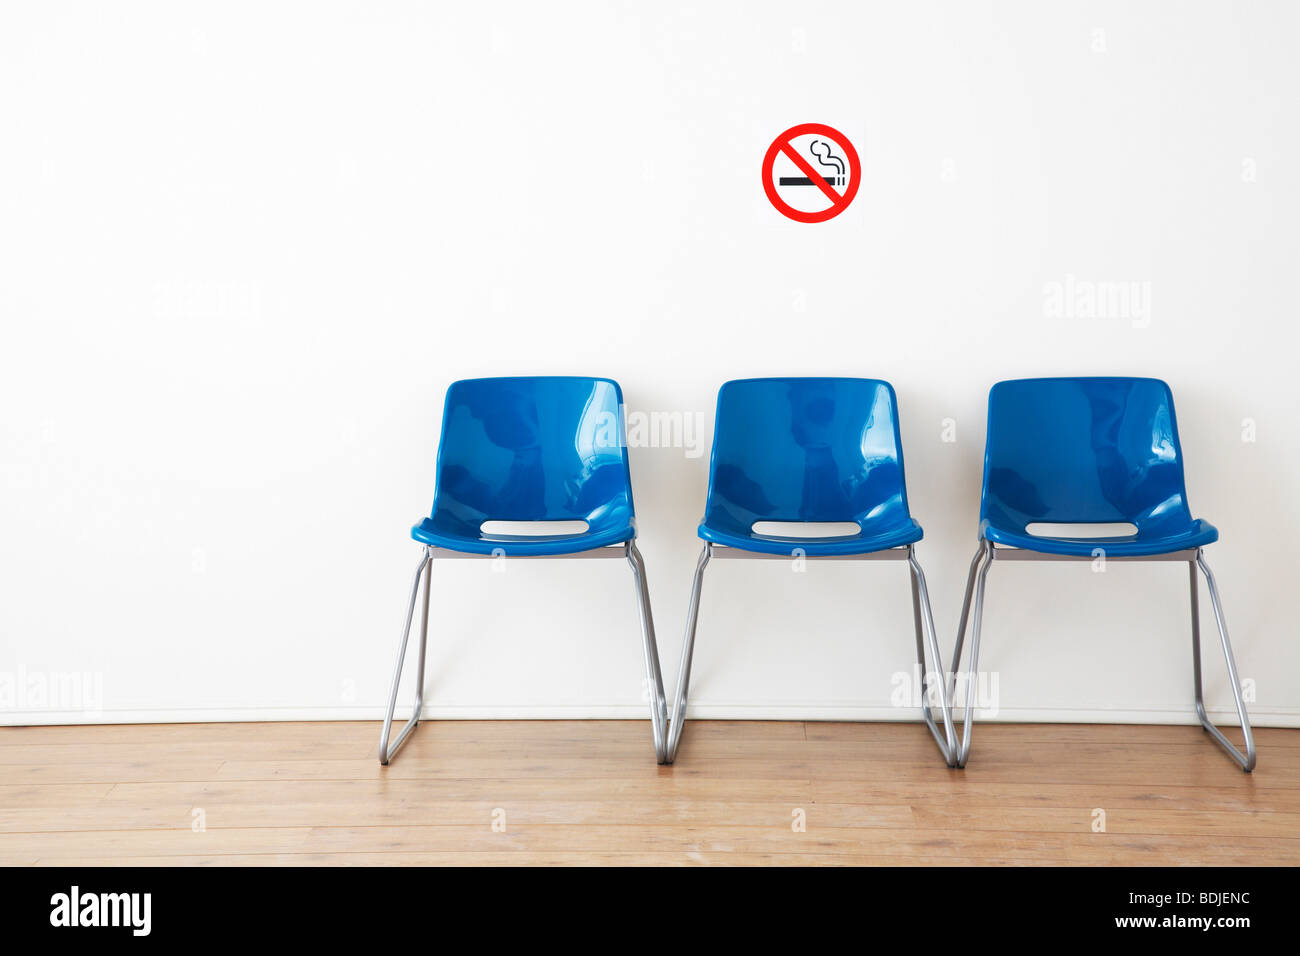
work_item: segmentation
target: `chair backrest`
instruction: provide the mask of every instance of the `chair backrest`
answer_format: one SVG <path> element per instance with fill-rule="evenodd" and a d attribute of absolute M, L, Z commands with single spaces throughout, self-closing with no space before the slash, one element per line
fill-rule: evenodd
<path fill-rule="evenodd" d="M 573 377 L 510 377 L 455 381 L 447 390 L 438 458 L 433 514 L 434 522 L 476 527 L 483 521 L 610 520 L 623 511 L 629 519 L 633 511 L 621 392 L 617 383 L 608 379 Z"/>
<path fill-rule="evenodd" d="M 1181 453 L 1171 391 L 1164 381 L 1146 378 L 1042 378 L 998 382 L 990 391 L 981 517 L 1002 525 L 1022 527 L 1033 522 L 1072 523 L 1131 522 L 1140 528 L 1170 521 L 1189 521 Z"/>
<path fill-rule="evenodd" d="M 838 378 L 769 378 L 729 381 L 719 390 L 705 523 L 751 528 L 755 521 L 847 522 L 862 519 L 908 518 L 902 452 L 893 387 L 881 380 Z"/>

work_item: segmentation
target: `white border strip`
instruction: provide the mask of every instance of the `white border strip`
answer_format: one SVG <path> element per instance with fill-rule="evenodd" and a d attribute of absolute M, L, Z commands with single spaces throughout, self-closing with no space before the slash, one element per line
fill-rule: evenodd
<path fill-rule="evenodd" d="M 0 726 L 214 722 L 319 721 L 383 721 L 384 709 L 378 706 L 333 707 L 193 708 L 115 710 L 92 713 L 81 711 L 11 711 L 0 713 Z M 689 713 L 692 719 L 789 721 L 920 721 L 916 709 L 848 703 L 764 704 L 690 702 Z M 425 706 L 424 717 L 431 720 L 594 719 L 649 719 L 648 705 L 617 704 L 597 705 L 523 705 L 513 704 Z M 1185 710 L 1092 710 L 1061 708 L 1000 708 L 996 717 L 977 717 L 977 722 L 1198 725 L 1191 704 Z M 1300 728 L 1300 711 L 1252 707 L 1249 711 L 1253 727 Z M 1237 724 L 1235 710 L 1210 709 L 1211 720 L 1229 726 Z M 395 719 L 407 719 L 411 709 L 399 707 Z"/>

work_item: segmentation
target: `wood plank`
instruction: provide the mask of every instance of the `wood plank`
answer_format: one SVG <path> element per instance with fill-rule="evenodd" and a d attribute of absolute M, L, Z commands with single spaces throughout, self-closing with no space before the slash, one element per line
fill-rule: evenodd
<path fill-rule="evenodd" d="M 1259 770 L 1242 775 L 1197 727 L 981 724 L 969 768 L 949 771 L 919 723 L 690 722 L 676 767 L 655 766 L 645 721 L 446 721 L 425 723 L 387 769 L 376 763 L 377 722 L 133 725 L 0 729 L 0 864 L 141 863 L 164 865 L 489 865 L 500 863 L 643 865 L 777 864 L 1076 865 L 1294 865 L 1300 862 L 1300 730 L 1261 729 Z M 1106 810 L 1106 832 L 1091 831 L 1096 808 Z M 196 807 L 205 812 L 205 832 L 190 829 Z M 495 810 L 505 811 L 506 833 L 493 832 Z M 806 832 L 791 830 L 794 810 L 802 810 Z"/>
<path fill-rule="evenodd" d="M 979 859 L 952 856 L 930 861 L 921 861 L 909 856 L 866 855 L 850 854 L 830 859 L 820 854 L 757 854 L 680 852 L 642 853 L 620 852 L 580 853 L 514 851 L 505 859 L 498 853 L 466 852 L 429 853 L 400 851 L 382 852 L 360 852 L 340 853 L 305 853 L 228 854 L 204 856 L 117 857 L 91 858 L 78 861 L 81 865 L 96 867 L 129 866 L 194 866 L 217 867 L 280 866 L 458 866 L 473 867 L 510 865 L 564 867 L 581 866 L 906 866 L 929 865 L 959 867 L 983 865 L 1060 865 L 1052 862 L 1026 861 L 993 858 Z M 33 866 L 65 866 L 67 861 L 59 859 L 31 861 Z"/>
<path fill-rule="evenodd" d="M 267 852 L 344 852 L 354 849 L 434 853 L 493 852 L 506 856 L 516 851 L 583 853 L 607 852 L 614 845 L 624 852 L 817 854 L 831 858 L 849 855 L 935 856 L 950 851 L 977 859 L 992 857 L 1017 860 L 1064 860 L 1068 837 L 1058 834 L 1029 834 L 1011 845 L 1001 833 L 817 827 L 811 825 L 806 833 L 795 833 L 784 820 L 767 828 L 717 824 L 706 826 L 655 824 L 631 825 L 508 825 L 506 832 L 494 832 L 489 824 L 433 826 L 425 825 L 351 827 L 210 829 L 204 834 L 179 829 L 143 831 L 117 830 L 12 834 L 0 841 L 0 852 L 13 856 L 31 856 L 46 861 L 94 856 L 120 857 L 249 853 L 255 848 Z"/>
<path fill-rule="evenodd" d="M 988 728 L 1015 727 L 1015 739 L 1026 742 L 1086 743 L 1124 745 L 1131 743 L 1161 744 L 1168 743 L 1192 744 L 1205 739 L 1205 733 L 1198 724 L 1174 725 L 1150 724 L 1065 724 L 1045 723 L 1023 724 L 991 723 L 977 720 L 972 734 L 975 740 Z M 840 740 L 867 741 L 884 733 L 897 732 L 915 724 L 876 722 L 806 722 L 808 740 Z M 1290 728 L 1257 728 L 1253 732 L 1260 749 L 1291 747 L 1300 748 L 1300 733 Z M 1235 727 L 1227 725 L 1220 728 L 1231 736 L 1239 734 Z M 960 731 L 961 718 L 959 713 L 956 719 Z"/>

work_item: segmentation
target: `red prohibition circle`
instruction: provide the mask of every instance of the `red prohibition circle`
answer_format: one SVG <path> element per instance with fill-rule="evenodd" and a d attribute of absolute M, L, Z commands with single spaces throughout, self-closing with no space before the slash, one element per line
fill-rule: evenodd
<path fill-rule="evenodd" d="M 811 223 L 824 222 L 838 215 L 848 207 L 858 191 L 861 171 L 859 156 L 850 141 L 843 134 L 831 127 L 821 124 L 807 123 L 792 127 L 779 135 L 768 149 L 763 160 L 762 177 L 765 192 L 773 206 L 786 217 L 799 222 Z M 790 145 L 793 138 L 808 134 L 816 134 L 831 139 L 844 150 L 849 164 L 849 183 L 843 194 L 837 193 L 813 167 Z M 831 199 L 831 206 L 821 211 L 807 212 L 794 208 L 782 199 L 776 188 L 773 172 L 775 159 L 782 152 Z"/>

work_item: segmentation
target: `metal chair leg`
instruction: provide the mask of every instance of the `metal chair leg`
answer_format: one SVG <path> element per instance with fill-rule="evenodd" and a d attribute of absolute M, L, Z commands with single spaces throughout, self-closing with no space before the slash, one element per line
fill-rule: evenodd
<path fill-rule="evenodd" d="M 908 549 L 917 651 L 921 672 L 922 711 L 925 722 L 936 741 L 947 765 L 952 768 L 956 766 L 957 749 L 947 684 L 947 676 L 944 672 L 936 636 L 931 606 L 923 570 L 915 557 L 913 546 L 908 545 Z M 935 672 L 938 678 L 941 714 L 945 733 L 941 736 L 935 722 L 928 697 L 927 668 L 924 642 L 929 644 L 931 655 L 935 663 Z"/>
<path fill-rule="evenodd" d="M 985 546 L 982 540 L 969 566 L 967 583 L 960 615 L 958 633 L 952 663 L 952 668 L 948 676 L 948 691 L 950 700 L 955 701 L 955 683 L 975 584 L 977 569 L 985 554 Z"/>
<path fill-rule="evenodd" d="M 712 555 L 712 544 L 705 542 L 697 564 L 689 606 L 674 706 L 671 714 L 666 762 L 671 764 L 675 759 L 686 717 L 686 702 L 704 571 Z"/>
<path fill-rule="evenodd" d="M 668 762 L 666 746 L 667 723 L 666 699 L 656 641 L 644 561 L 634 541 L 629 541 L 626 550 L 627 560 L 632 568 L 639 598 L 640 621 L 644 642 L 646 676 L 650 686 L 652 731 L 657 762 L 661 764 Z"/>
<path fill-rule="evenodd" d="M 971 608 L 971 599 L 974 592 L 974 618 L 964 713 L 962 740 L 955 756 L 955 767 L 964 768 L 970 753 L 972 725 L 978 688 L 977 681 L 978 656 L 981 630 L 983 603 L 987 575 L 993 561 L 991 542 L 981 541 L 979 549 L 971 562 L 952 662 L 951 679 L 949 685 L 950 698 L 955 701 L 955 690 L 956 676 L 959 668 L 967 623 Z"/>
<path fill-rule="evenodd" d="M 430 551 L 426 548 L 414 575 L 405 626 L 403 631 L 391 686 L 387 710 L 381 733 L 379 760 L 381 764 L 386 766 L 411 732 L 418 726 L 421 716 L 424 686 L 425 657 L 429 617 L 429 598 L 432 562 Z M 410 630 L 422 575 L 424 579 L 423 621 L 417 658 L 416 691 L 412 715 L 394 742 L 389 747 L 389 739 Z"/>
<path fill-rule="evenodd" d="M 1255 768 L 1257 756 L 1252 732 L 1241 691 L 1240 682 L 1214 576 L 1204 558 L 1202 550 L 1197 549 L 1195 561 L 1189 562 L 1195 701 L 1196 713 L 1203 727 L 1228 753 L 1247 774 Z M 1209 720 L 1203 700 L 1202 674 L 1200 644 L 1198 585 L 1197 568 L 1198 564 L 1206 578 L 1219 635 L 1246 749 L 1245 755 Z"/>

